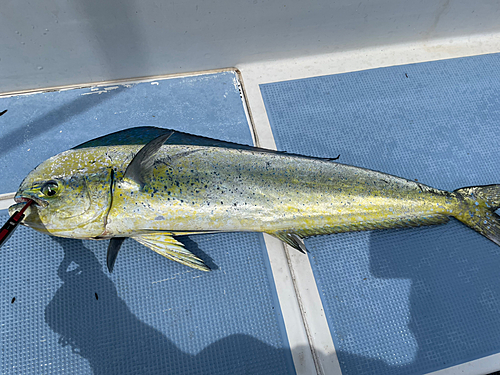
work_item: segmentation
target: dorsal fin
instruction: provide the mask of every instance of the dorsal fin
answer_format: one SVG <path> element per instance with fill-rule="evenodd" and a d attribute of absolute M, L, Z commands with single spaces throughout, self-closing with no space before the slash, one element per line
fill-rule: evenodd
<path fill-rule="evenodd" d="M 171 137 L 174 132 L 172 130 L 171 132 L 161 135 L 151 141 L 141 148 L 131 161 L 126 170 L 123 179 L 132 181 L 140 185 L 142 189 L 145 183 L 144 178 L 145 174 L 150 170 L 154 163 L 155 157 L 156 154 L 164 143 Z"/>
<path fill-rule="evenodd" d="M 236 149 L 255 150 L 264 150 L 253 146 L 235 143 L 206 137 L 182 132 L 177 130 L 147 126 L 140 126 L 126 129 L 93 139 L 85 142 L 72 149 L 80 149 L 94 147 L 129 145 L 145 145 L 156 138 L 165 134 L 173 133 L 169 139 L 164 143 L 175 145 L 188 145 L 197 146 L 220 147 Z M 280 153 L 277 151 L 267 150 L 276 153 Z"/>
<path fill-rule="evenodd" d="M 333 162 L 339 158 L 325 158 L 309 156 L 267 149 L 210 138 L 186 133 L 175 130 L 155 127 L 151 126 L 141 126 L 139 127 L 129 128 L 90 140 L 75 147 L 72 149 L 80 149 L 94 147 L 128 145 L 145 145 L 156 138 L 165 134 L 172 134 L 164 143 L 175 145 L 190 145 L 197 146 L 218 147 L 234 149 L 251 150 L 273 154 L 278 154 Z"/>

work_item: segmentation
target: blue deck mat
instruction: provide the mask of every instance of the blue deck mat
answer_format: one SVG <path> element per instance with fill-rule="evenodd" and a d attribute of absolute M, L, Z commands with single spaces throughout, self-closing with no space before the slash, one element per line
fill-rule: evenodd
<path fill-rule="evenodd" d="M 447 225 L 394 230 L 350 233 L 316 237 L 306 240 L 313 271 L 317 281 L 343 374 L 421 374 L 500 352 L 500 247 L 453 219 Z M 386 68 L 261 85 L 261 90 L 277 145 L 280 150 L 322 157 L 335 157 L 340 154 L 339 162 L 377 170 L 418 181 L 437 188 L 451 190 L 465 186 L 500 183 L 500 54 L 480 56 Z"/>
<path fill-rule="evenodd" d="M 130 239 L 126 241 L 116 263 L 114 273 L 109 275 L 105 266 L 107 241 L 86 241 L 62 239 L 47 236 L 21 226 L 0 251 L 1 373 L 6 374 L 241 374 L 284 374 L 295 373 L 262 236 L 255 233 L 197 235 L 181 238 L 187 248 L 205 260 L 214 270 L 209 273 L 194 270 L 166 259 Z M 102 94 L 90 94 L 92 89 L 80 89 L 0 99 L 0 108 L 9 110 L 0 119 L 2 193 L 14 191 L 28 171 L 46 158 L 89 139 L 127 127 L 145 124 L 165 127 L 221 139 L 251 144 L 251 138 L 234 72 L 162 80 L 99 90 Z M 8 217 L 4 210 L 0 215 L 2 225 Z"/>

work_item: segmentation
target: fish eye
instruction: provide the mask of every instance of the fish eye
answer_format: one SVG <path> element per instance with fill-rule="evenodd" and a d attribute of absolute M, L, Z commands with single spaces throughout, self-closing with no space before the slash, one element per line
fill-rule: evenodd
<path fill-rule="evenodd" d="M 44 183 L 41 188 L 41 192 L 46 196 L 53 196 L 57 193 L 58 183 L 55 181 L 49 181 L 45 183 Z"/>

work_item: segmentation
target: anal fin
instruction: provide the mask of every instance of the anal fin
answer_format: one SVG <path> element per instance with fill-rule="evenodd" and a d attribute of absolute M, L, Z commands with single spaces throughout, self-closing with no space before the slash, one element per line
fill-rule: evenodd
<path fill-rule="evenodd" d="M 276 232 L 271 232 L 267 233 L 288 244 L 289 245 L 294 248 L 305 254 L 307 250 L 303 241 L 301 237 L 295 233 L 291 231 L 278 231 Z"/>
<path fill-rule="evenodd" d="M 135 240 L 159 254 L 169 259 L 201 271 L 210 271 L 210 268 L 207 267 L 201 259 L 197 257 L 185 248 L 183 244 L 172 237 L 171 233 L 161 232 L 156 232 L 154 233 L 149 233 L 131 237 Z"/>

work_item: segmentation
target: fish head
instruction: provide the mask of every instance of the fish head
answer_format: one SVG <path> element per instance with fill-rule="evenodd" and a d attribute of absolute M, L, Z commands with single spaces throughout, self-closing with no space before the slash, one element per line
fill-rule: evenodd
<path fill-rule="evenodd" d="M 113 180 L 113 169 L 108 166 L 99 165 L 95 166 L 88 165 L 88 155 L 81 155 L 82 151 L 76 152 L 70 150 L 47 160 L 34 169 L 23 181 L 15 197 L 16 204 L 8 208 L 11 215 L 30 200 L 35 201 L 26 211 L 22 224 L 41 232 L 56 236 L 74 238 L 92 238 L 102 235 L 105 230 L 106 218 L 111 202 L 111 192 Z"/>

